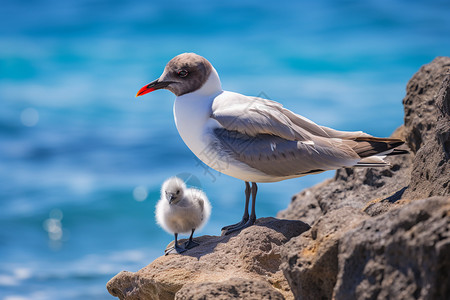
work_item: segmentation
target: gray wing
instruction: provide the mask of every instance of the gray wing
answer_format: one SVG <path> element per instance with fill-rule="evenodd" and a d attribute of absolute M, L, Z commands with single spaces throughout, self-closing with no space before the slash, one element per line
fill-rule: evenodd
<path fill-rule="evenodd" d="M 259 134 L 268 134 L 277 136 L 288 140 L 299 141 L 306 141 L 310 140 L 315 136 L 329 138 L 347 138 L 351 139 L 362 136 L 366 137 L 371 136 L 360 131 L 354 132 L 339 131 L 324 126 L 320 126 L 308 119 L 285 108 L 278 102 L 256 97 L 250 97 L 236 93 L 228 92 L 224 92 L 215 99 L 212 106 L 212 117 L 220 123 L 224 128 L 252 136 Z"/>
<path fill-rule="evenodd" d="M 369 136 L 361 132 L 343 132 L 320 126 L 309 120 L 286 109 L 280 104 L 273 101 L 255 97 L 249 97 L 235 93 L 227 92 L 220 95 L 213 101 L 211 118 L 215 119 L 221 126 L 213 130 L 213 146 L 219 152 L 272 176 L 298 176 L 354 165 L 360 158 L 347 143 L 343 142 L 341 138 L 354 138 L 358 136 Z"/>
<path fill-rule="evenodd" d="M 360 158 L 351 148 L 341 143 L 329 143 L 323 142 L 324 145 L 317 145 L 312 142 L 292 141 L 277 136 L 266 134 L 258 134 L 254 136 L 250 136 L 236 131 L 231 131 L 224 128 L 217 128 L 213 130 L 213 138 L 215 142 L 211 145 L 224 157 L 229 157 L 243 163 L 268 175 L 281 177 L 288 176 L 298 176 L 315 173 L 319 173 L 328 170 L 336 169 L 341 167 L 355 165 Z"/>

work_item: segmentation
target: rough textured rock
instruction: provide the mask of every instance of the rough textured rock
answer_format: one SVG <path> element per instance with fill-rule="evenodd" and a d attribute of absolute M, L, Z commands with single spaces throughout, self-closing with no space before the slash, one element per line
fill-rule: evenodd
<path fill-rule="evenodd" d="M 450 299 L 450 197 L 436 197 L 412 202 L 399 209 L 392 210 L 381 216 L 364 220 L 358 227 L 346 232 L 339 244 L 339 272 L 335 289 L 334 299 Z"/>
<path fill-rule="evenodd" d="M 257 219 L 256 225 L 228 236 L 203 236 L 196 239 L 201 245 L 178 255 L 161 256 L 147 266 L 135 273 L 127 272 L 121 272 L 109 281 L 107 285 L 108 291 L 114 296 L 124 299 L 173 299 L 181 288 L 185 288 L 181 295 L 187 295 L 186 289 L 197 288 L 205 291 L 205 285 L 198 285 L 202 283 L 208 284 L 216 289 L 221 285 L 221 297 L 225 297 L 228 292 L 230 298 L 234 298 L 236 293 L 241 294 L 250 293 L 245 297 L 250 297 L 252 289 L 248 287 L 248 280 L 267 282 L 268 290 L 263 294 L 269 296 L 281 295 L 287 299 L 293 299 L 289 286 L 279 267 L 281 263 L 280 249 L 282 245 L 292 238 L 308 230 L 309 226 L 301 221 L 279 220 L 272 218 Z M 244 282 L 238 289 L 230 289 L 226 280 L 231 279 Z"/>
<path fill-rule="evenodd" d="M 282 294 L 272 288 L 267 282 L 259 280 L 247 280 L 239 278 L 233 278 L 226 281 L 215 283 L 201 283 L 186 285 L 176 293 L 176 300 L 204 300 L 208 299 L 215 300 L 241 299 L 256 300 L 278 300 L 285 299 Z"/>
<path fill-rule="evenodd" d="M 290 240 L 283 248 L 282 255 L 284 261 L 281 267 L 291 287 L 296 299 L 328 299 L 332 293 L 335 285 L 338 272 L 338 252 L 339 240 L 346 231 L 357 225 L 368 216 L 358 209 L 348 206 L 330 212 L 324 216 L 320 217 L 311 229 L 303 234 Z"/>
<path fill-rule="evenodd" d="M 416 152 L 413 167 L 411 183 L 405 193 L 405 198 L 418 199 L 436 195 L 450 195 L 450 79 L 450 57 L 439 57 L 429 64 L 422 67 L 413 77 L 407 85 L 407 94 L 403 101 L 405 110 L 405 124 L 407 133 L 407 140 L 412 150 Z"/>
<path fill-rule="evenodd" d="M 449 76 L 450 62 L 450 57 L 438 57 L 430 63 L 423 66 L 419 70 L 408 82 L 406 90 L 407 94 L 403 100 L 404 109 L 405 113 L 404 118 L 404 122 L 407 134 L 406 139 L 409 146 L 415 154 L 421 146 L 434 139 L 436 125 L 438 117 L 436 102 L 437 96 L 442 86 L 444 79 Z"/>
<path fill-rule="evenodd" d="M 342 169 L 337 171 L 335 177 L 297 194 L 287 209 L 279 213 L 277 217 L 305 220 L 312 225 L 312 229 L 287 243 L 282 252 L 283 262 L 282 267 L 296 299 L 449 299 L 448 290 L 442 286 L 450 286 L 449 258 L 446 234 L 450 221 L 449 213 L 438 205 L 450 201 L 448 197 L 440 199 L 413 200 L 435 195 L 449 195 L 450 172 L 448 159 L 450 154 L 449 83 L 449 68 L 450 58 L 438 58 L 430 64 L 421 68 L 409 82 L 405 99 L 405 126 L 396 131 L 393 136 L 406 139 L 413 150 L 411 154 L 389 158 L 391 168 L 363 169 Z M 315 230 L 322 231 L 325 238 L 316 240 L 312 234 Z M 374 224 L 364 228 L 364 224 Z M 424 231 L 423 235 L 418 234 L 420 230 Z M 439 230 L 432 224 L 438 224 Z"/>

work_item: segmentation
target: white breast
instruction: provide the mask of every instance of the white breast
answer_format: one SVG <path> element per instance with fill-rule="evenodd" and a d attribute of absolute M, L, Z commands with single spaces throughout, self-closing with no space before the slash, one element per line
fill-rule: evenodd
<path fill-rule="evenodd" d="M 212 130 L 220 125 L 217 121 L 211 118 L 212 110 L 212 104 L 215 98 L 223 93 L 217 73 L 214 69 L 207 82 L 197 91 L 177 97 L 174 104 L 174 116 L 177 129 L 184 142 L 195 155 L 203 162 L 210 167 L 217 171 L 242 180 L 259 182 L 278 181 L 273 178 L 265 174 L 229 157 L 224 157 L 218 153 L 211 151 L 214 150 L 210 146 L 212 142 Z"/>
<path fill-rule="evenodd" d="M 177 129 L 183 140 L 193 153 L 201 159 L 202 154 L 208 145 L 208 142 L 205 138 L 204 132 L 207 128 L 206 124 L 210 120 L 212 103 L 215 97 L 223 92 L 222 91 L 219 77 L 214 67 L 208 79 L 199 90 L 177 97 L 174 104 L 174 116 Z"/>

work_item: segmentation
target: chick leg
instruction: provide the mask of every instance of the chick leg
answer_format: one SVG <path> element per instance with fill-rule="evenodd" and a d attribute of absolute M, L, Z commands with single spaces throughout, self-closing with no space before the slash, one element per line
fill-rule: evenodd
<path fill-rule="evenodd" d="M 199 246 L 199 243 L 198 243 L 194 241 L 193 240 L 193 236 L 195 229 L 192 229 L 192 231 L 189 239 L 184 245 L 185 249 L 191 249 L 197 246 Z"/>
<path fill-rule="evenodd" d="M 175 235 L 174 246 L 165 250 L 165 255 L 174 254 L 178 254 L 182 253 L 186 251 L 187 250 L 183 248 L 178 245 L 178 233 L 176 233 L 175 232 L 174 237 Z"/>

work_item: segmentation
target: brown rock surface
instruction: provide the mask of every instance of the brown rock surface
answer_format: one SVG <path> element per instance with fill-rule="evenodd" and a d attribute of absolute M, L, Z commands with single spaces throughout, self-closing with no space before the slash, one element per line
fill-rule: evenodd
<path fill-rule="evenodd" d="M 422 67 L 413 77 L 407 85 L 407 94 L 403 101 L 405 109 L 405 124 L 408 144 L 417 153 L 413 162 L 413 169 L 411 182 L 403 197 L 411 199 L 418 199 L 433 196 L 450 195 L 450 76 L 450 57 L 439 57 L 429 64 Z"/>
<path fill-rule="evenodd" d="M 290 240 L 283 248 L 282 254 L 283 260 L 282 268 L 296 299 L 328 299 L 332 293 L 335 285 L 338 272 L 338 249 L 340 238 L 350 229 L 369 217 L 358 209 L 348 206 L 332 211 L 318 219 L 309 231 L 301 235 Z"/>
<path fill-rule="evenodd" d="M 366 219 L 357 227 L 346 232 L 339 244 L 339 272 L 333 298 L 338 299 L 450 299 L 450 197 L 436 197 L 414 201 L 398 209 L 394 209 L 379 217 Z"/>
<path fill-rule="evenodd" d="M 445 78 L 449 76 L 450 64 L 450 57 L 438 57 L 431 62 L 421 67 L 417 73 L 413 75 L 407 85 L 406 90 L 407 94 L 403 100 L 405 114 L 404 119 L 407 134 L 406 139 L 409 146 L 415 154 L 421 146 L 434 139 L 437 120 L 439 115 L 436 100 Z"/>
<path fill-rule="evenodd" d="M 176 293 L 176 300 L 203 300 L 207 299 L 218 300 L 239 299 L 252 300 L 278 300 L 285 299 L 282 294 L 271 287 L 267 282 L 259 280 L 250 280 L 239 278 L 232 278 L 222 282 L 210 283 L 212 282 L 189 284 L 191 285 L 186 285 Z"/>
<path fill-rule="evenodd" d="M 281 295 L 287 299 L 293 299 L 289 286 L 279 267 L 281 263 L 281 246 L 293 237 L 297 236 L 309 229 L 308 225 L 300 221 L 279 220 L 272 218 L 257 219 L 256 225 L 228 236 L 203 236 L 196 239 L 201 245 L 189 250 L 180 255 L 170 255 L 160 257 L 147 266 L 135 273 L 127 272 L 121 272 L 109 281 L 107 285 L 108 291 L 114 296 L 124 299 L 174 299 L 181 288 L 185 288 L 181 295 L 187 295 L 186 289 L 193 290 L 194 288 L 205 289 L 205 285 L 198 284 L 205 283 L 216 288 L 221 285 L 221 298 L 229 291 L 230 298 L 234 297 L 235 290 L 227 288 L 230 283 L 225 282 L 230 279 L 243 281 L 238 294 L 245 294 L 245 291 L 255 291 L 246 283 L 250 280 L 266 282 L 270 288 L 263 294 L 272 295 Z"/>
<path fill-rule="evenodd" d="M 337 171 L 335 177 L 298 194 L 287 209 L 279 213 L 277 217 L 294 219 L 303 217 L 312 224 L 312 229 L 287 243 L 282 252 L 283 262 L 282 267 L 294 294 L 300 299 L 450 299 L 449 247 L 450 241 L 449 185 L 450 177 L 449 159 L 450 153 L 450 127 L 449 108 L 450 58 L 438 58 L 418 71 L 410 81 L 404 101 L 405 109 L 405 126 L 396 133 L 404 136 L 413 150 L 412 154 L 389 158 L 392 167 L 373 169 L 342 169 Z M 315 230 L 325 232 L 324 242 L 312 234 Z M 411 201 L 415 199 L 426 198 L 431 195 L 447 195 L 447 197 Z"/>

